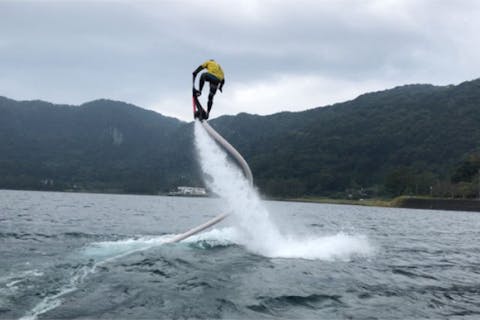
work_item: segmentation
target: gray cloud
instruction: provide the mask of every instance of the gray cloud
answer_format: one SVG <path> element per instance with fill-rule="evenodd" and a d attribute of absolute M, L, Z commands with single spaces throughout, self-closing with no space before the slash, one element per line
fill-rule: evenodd
<path fill-rule="evenodd" d="M 408 1 L 295 1 L 290 3 L 274 1 L 147 1 L 0 1 L 0 94 L 19 99 L 41 99 L 57 102 L 76 104 L 103 97 L 126 101 L 185 119 L 189 117 L 190 74 L 198 64 L 209 58 L 214 58 L 221 63 L 226 72 L 227 82 L 224 95 L 216 97 L 215 114 L 236 113 L 252 107 L 256 95 L 260 104 L 252 109 L 261 114 L 288 109 L 297 110 L 352 98 L 364 90 L 378 90 L 405 83 L 429 82 L 436 84 L 454 83 L 478 77 L 480 48 L 476 34 L 480 27 L 480 3 L 476 1 Z M 285 85 L 291 78 L 296 82 Z"/>

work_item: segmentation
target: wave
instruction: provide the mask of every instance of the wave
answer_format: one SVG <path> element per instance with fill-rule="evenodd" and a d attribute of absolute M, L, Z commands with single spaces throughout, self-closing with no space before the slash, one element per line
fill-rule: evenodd
<path fill-rule="evenodd" d="M 92 243 L 84 248 L 82 250 L 81 254 L 89 258 L 94 259 L 99 263 L 103 263 L 137 252 L 147 250 L 154 247 L 163 245 L 176 235 L 153 236 L 144 236 L 120 240 L 96 242 Z"/>
<path fill-rule="evenodd" d="M 24 240 L 43 241 L 47 239 L 57 240 L 58 239 L 67 239 L 71 238 L 76 239 L 92 239 L 97 240 L 104 239 L 108 236 L 105 235 L 84 233 L 85 232 L 67 232 L 56 234 L 32 233 L 1 232 L 0 233 L 0 238 L 7 239 Z"/>
<path fill-rule="evenodd" d="M 320 306 L 325 307 L 339 306 L 344 304 L 341 300 L 341 296 L 337 295 L 313 294 L 307 296 L 295 295 L 285 295 L 274 297 L 258 297 L 259 303 L 257 304 L 246 306 L 251 310 L 262 313 L 274 314 L 276 309 L 285 309 L 289 307 L 287 306 L 303 307 L 311 309 L 316 309 L 320 307 Z"/>
<path fill-rule="evenodd" d="M 174 235 L 161 236 L 141 237 L 119 240 L 94 242 L 83 248 L 80 252 L 80 258 L 84 257 L 88 259 L 90 263 L 76 265 L 64 264 L 55 266 L 58 268 L 65 269 L 73 269 L 72 273 L 69 277 L 66 284 L 61 285 L 54 293 L 45 297 L 20 320 L 35 320 L 38 316 L 56 308 L 62 304 L 62 297 L 68 294 L 76 291 L 89 275 L 95 272 L 97 268 L 111 261 L 133 253 L 146 250 L 163 244 Z M 75 237 L 84 237 L 86 234 L 78 233 L 68 235 Z"/>
<path fill-rule="evenodd" d="M 25 233 L 5 232 L 0 232 L 0 238 L 6 239 L 25 240 L 29 240 L 40 241 L 41 239 L 50 238 L 56 238 L 56 236 L 54 235 L 50 235 L 38 233 Z"/>
<path fill-rule="evenodd" d="M 37 269 L 27 270 L 11 273 L 6 275 L 0 276 L 0 292 L 5 289 L 10 290 L 16 290 L 18 285 L 24 282 L 28 281 L 33 278 L 42 276 L 45 274 Z"/>
<path fill-rule="evenodd" d="M 279 237 L 276 242 L 266 243 L 255 253 L 269 258 L 292 258 L 314 260 L 349 260 L 355 256 L 366 257 L 374 255 L 375 249 L 366 236 L 360 235 L 349 235 L 341 232 L 337 234 L 329 236 L 316 237 L 312 236 L 308 237 L 286 236 Z M 201 249 L 210 249 L 216 247 L 224 247 L 234 245 L 246 246 L 249 244 L 248 239 L 244 239 L 241 230 L 234 227 L 229 227 L 221 229 L 215 229 L 189 238 L 184 242 L 196 243 Z"/>
<path fill-rule="evenodd" d="M 375 250 L 366 237 L 362 235 L 349 235 L 342 232 L 331 236 L 301 238 L 293 236 L 282 237 L 279 242 L 271 243 L 262 251 L 255 253 L 270 258 L 294 258 L 314 260 L 331 260 L 338 259 L 347 260 L 354 256 L 371 256 Z M 81 254 L 86 257 L 93 259 L 98 263 L 104 263 L 127 255 L 146 250 L 166 244 L 175 234 L 159 236 L 147 236 L 137 237 L 120 240 L 96 242 L 90 244 L 82 249 Z M 246 247 L 246 242 L 241 231 L 235 227 L 225 227 L 211 230 L 191 237 L 180 242 L 201 250 L 211 250 L 236 246 Z"/>
<path fill-rule="evenodd" d="M 68 283 L 62 286 L 52 294 L 48 295 L 43 299 L 31 310 L 24 316 L 19 320 L 35 320 L 38 316 L 56 308 L 62 304 L 61 297 L 69 293 L 71 293 L 77 290 L 79 285 L 83 283 L 86 277 L 90 274 L 94 272 L 96 265 L 82 265 L 74 269 L 72 276 L 68 279 Z"/>

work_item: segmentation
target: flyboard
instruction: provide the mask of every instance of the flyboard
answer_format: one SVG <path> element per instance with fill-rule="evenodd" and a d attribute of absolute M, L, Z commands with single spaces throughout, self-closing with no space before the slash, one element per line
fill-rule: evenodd
<path fill-rule="evenodd" d="M 253 185 L 253 176 L 248 164 L 238 151 L 225 139 L 208 124 L 207 120 L 209 115 L 201 105 L 199 102 L 193 79 L 192 96 L 192 102 L 194 119 L 198 119 L 208 134 L 228 152 L 237 162 L 242 169 L 246 178 L 247 178 L 251 185 Z M 176 236 L 169 240 L 168 243 L 174 243 L 188 238 L 220 222 L 229 215 L 224 213 L 202 224 Z"/>

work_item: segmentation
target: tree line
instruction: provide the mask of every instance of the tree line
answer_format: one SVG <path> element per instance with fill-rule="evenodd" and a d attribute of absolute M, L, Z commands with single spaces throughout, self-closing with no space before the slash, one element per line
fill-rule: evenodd
<path fill-rule="evenodd" d="M 211 125 L 236 147 L 250 164 L 254 175 L 255 183 L 263 194 L 274 197 L 299 197 L 322 196 L 345 198 L 390 197 L 401 195 L 418 195 L 469 198 L 478 197 L 480 159 L 480 79 L 452 86 L 409 85 L 363 95 L 353 100 L 299 112 L 283 112 L 267 116 L 261 116 L 244 113 L 233 116 L 223 116 L 210 121 Z M 106 100 L 98 100 L 78 106 L 56 105 L 40 101 L 16 101 L 0 97 L 0 188 L 47 190 L 66 190 L 141 193 L 164 193 L 180 185 L 203 186 L 203 180 L 196 159 L 193 143 L 193 125 L 121 102 Z"/>

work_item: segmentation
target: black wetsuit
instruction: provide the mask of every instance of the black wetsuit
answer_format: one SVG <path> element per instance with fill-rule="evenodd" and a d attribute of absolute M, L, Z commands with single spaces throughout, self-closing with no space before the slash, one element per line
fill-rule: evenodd
<path fill-rule="evenodd" d="M 209 113 L 213 104 L 213 98 L 217 91 L 219 85 L 221 81 L 216 77 L 212 74 L 206 72 L 201 75 L 200 80 L 199 87 L 199 91 L 202 92 L 204 85 L 205 81 L 208 81 L 210 84 L 210 89 L 208 97 L 208 105 L 207 103 Z"/>

